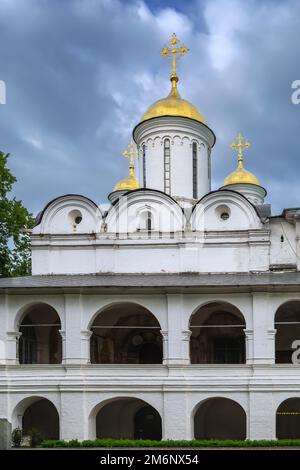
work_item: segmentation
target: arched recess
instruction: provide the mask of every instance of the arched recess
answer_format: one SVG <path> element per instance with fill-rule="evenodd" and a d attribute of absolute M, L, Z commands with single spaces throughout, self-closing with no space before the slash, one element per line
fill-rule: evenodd
<path fill-rule="evenodd" d="M 131 439 L 148 439 L 161 440 L 162 436 L 162 421 L 160 415 L 157 410 L 148 403 L 140 399 L 128 397 L 121 397 L 106 401 L 104 404 L 100 404 L 92 411 L 90 419 L 92 419 L 96 428 L 96 438 Z"/>
<path fill-rule="evenodd" d="M 300 439 L 300 398 L 298 397 L 287 399 L 280 404 L 277 410 L 276 415 L 276 437 L 279 439 Z"/>
<path fill-rule="evenodd" d="M 20 364 L 59 364 L 62 360 L 62 339 L 60 334 L 61 324 L 60 318 L 56 310 L 50 305 L 43 303 L 38 303 L 26 308 L 20 320 L 18 331 L 20 334 L 18 346 L 18 355 Z"/>
<path fill-rule="evenodd" d="M 100 312 L 93 321 L 91 327 L 92 334 L 90 342 L 90 355 L 92 363 L 101 364 L 161 364 L 163 357 L 163 344 L 160 324 L 156 318 L 149 310 L 142 306 L 134 303 L 127 302 L 110 305 Z"/>
<path fill-rule="evenodd" d="M 194 312 L 190 321 L 190 329 L 192 333 L 190 339 L 190 358 L 192 364 L 240 364 L 245 363 L 245 320 L 238 308 L 231 304 L 224 302 L 211 302 L 201 307 Z"/>
<path fill-rule="evenodd" d="M 247 419 L 245 411 L 240 404 L 233 400 L 221 397 L 214 397 L 206 400 L 199 405 L 194 415 L 194 435 L 195 439 L 240 440 L 246 439 Z"/>
<path fill-rule="evenodd" d="M 12 424 L 13 428 L 20 427 L 23 431 L 23 435 L 30 435 L 33 430 L 37 431 L 41 435 L 42 439 L 59 439 L 59 414 L 54 404 L 49 400 L 43 397 L 37 396 L 32 396 L 24 399 L 16 406 L 12 416 Z"/>
<path fill-rule="evenodd" d="M 275 363 L 300 363 L 300 353 L 298 356 L 295 351 L 300 348 L 300 300 L 292 300 L 281 305 L 278 309 L 275 315 L 275 327 L 276 331 L 275 344 Z"/>

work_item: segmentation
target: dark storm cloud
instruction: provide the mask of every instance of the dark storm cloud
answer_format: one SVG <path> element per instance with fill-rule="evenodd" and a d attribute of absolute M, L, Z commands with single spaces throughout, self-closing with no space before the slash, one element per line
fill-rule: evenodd
<path fill-rule="evenodd" d="M 178 2 L 168 1 L 152 2 L 105 0 L 0 0 L 0 79 L 5 80 L 7 89 L 7 105 L 0 105 L 0 148 L 11 153 L 11 166 L 18 179 L 15 192 L 32 211 L 36 212 L 50 199 L 64 193 L 82 193 L 98 202 L 104 202 L 115 183 L 126 175 L 127 167 L 120 154 L 131 138 L 131 130 L 150 103 L 168 93 L 169 65 L 158 52 L 173 30 L 192 50 L 180 65 L 180 89 L 183 96 L 198 105 L 218 137 L 213 156 L 213 186 L 221 186 L 223 178 L 235 167 L 235 160 L 228 145 L 239 130 L 253 142 L 245 161 L 248 169 L 255 172 L 269 192 L 269 198 L 278 212 L 283 207 L 300 205 L 299 172 L 299 136 L 300 107 L 291 104 L 291 82 L 300 78 L 299 56 L 300 6 L 297 0 L 273 1 L 214 0 Z"/>

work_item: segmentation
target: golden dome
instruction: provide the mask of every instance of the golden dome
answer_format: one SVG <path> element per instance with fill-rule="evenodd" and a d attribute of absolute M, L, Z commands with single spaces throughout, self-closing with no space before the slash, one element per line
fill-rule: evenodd
<path fill-rule="evenodd" d="M 128 190 L 126 191 L 137 189 L 139 188 L 139 184 L 138 180 L 134 177 L 129 176 L 129 177 L 126 178 L 118 182 L 115 186 L 114 191 L 123 190 Z"/>
<path fill-rule="evenodd" d="M 206 124 L 205 119 L 195 106 L 188 101 L 182 99 L 178 91 L 177 86 L 178 77 L 171 77 L 172 86 L 171 90 L 169 94 L 166 98 L 159 100 L 152 104 L 144 114 L 141 121 L 144 121 L 153 118 L 164 116 L 180 116 L 190 118 L 202 123 Z"/>
<path fill-rule="evenodd" d="M 237 139 L 237 143 L 233 142 L 231 143 L 231 147 L 233 150 L 237 150 L 238 154 L 238 166 L 236 170 L 231 173 L 225 178 L 224 182 L 224 186 L 228 185 L 237 184 L 243 183 L 250 184 L 260 185 L 258 178 L 253 174 L 245 169 L 243 165 L 243 149 L 249 149 L 250 145 L 250 141 L 245 141 L 241 133 L 239 131 Z"/>
<path fill-rule="evenodd" d="M 180 116 L 189 118 L 205 124 L 207 123 L 204 118 L 195 106 L 189 102 L 181 98 L 177 88 L 178 77 L 177 72 L 177 60 L 185 55 L 189 50 L 177 37 L 173 32 L 172 37 L 168 42 L 169 46 L 162 47 L 161 54 L 166 58 L 171 58 L 172 62 L 172 69 L 171 80 L 172 86 L 169 95 L 165 98 L 157 101 L 149 107 L 142 117 L 141 121 L 144 121 L 153 118 L 164 116 Z"/>
<path fill-rule="evenodd" d="M 134 146 L 132 143 L 128 145 L 129 151 L 127 149 L 123 152 L 123 156 L 129 158 L 129 173 L 128 177 L 118 182 L 115 186 L 113 191 L 125 190 L 127 191 L 134 190 L 139 188 L 139 183 L 135 176 L 134 159 L 136 155 L 134 150 Z"/>
<path fill-rule="evenodd" d="M 253 184 L 260 185 L 260 183 L 256 176 L 250 172 L 246 170 L 243 166 L 241 167 L 238 166 L 238 168 L 225 178 L 224 182 L 224 186 L 227 185 L 243 183 Z"/>

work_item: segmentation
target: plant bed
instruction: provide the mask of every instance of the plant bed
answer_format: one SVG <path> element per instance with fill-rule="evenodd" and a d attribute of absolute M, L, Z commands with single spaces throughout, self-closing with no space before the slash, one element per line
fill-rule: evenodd
<path fill-rule="evenodd" d="M 243 441 L 235 440 L 195 440 L 185 441 L 165 440 L 161 441 L 149 440 L 137 440 L 123 439 L 119 440 L 111 439 L 97 439 L 93 440 L 86 440 L 82 441 L 74 440 L 67 441 L 61 440 L 44 440 L 41 445 L 44 448 L 86 448 L 90 447 L 105 448 L 121 447 L 128 448 L 175 448 L 180 447 L 189 448 L 202 448 L 213 447 L 217 448 L 226 447 L 237 447 L 241 448 L 250 447 L 300 447 L 300 439 L 286 440 L 247 440 Z"/>

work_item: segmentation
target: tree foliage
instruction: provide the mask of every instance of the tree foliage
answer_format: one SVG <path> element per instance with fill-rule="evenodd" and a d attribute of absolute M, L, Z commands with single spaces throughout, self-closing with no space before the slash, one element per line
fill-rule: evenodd
<path fill-rule="evenodd" d="M 7 166 L 9 155 L 0 151 L 0 277 L 6 277 L 28 275 L 31 273 L 31 264 L 30 237 L 26 229 L 31 229 L 34 224 L 34 218 L 23 205 L 21 201 L 11 196 L 11 191 L 16 179 Z"/>

